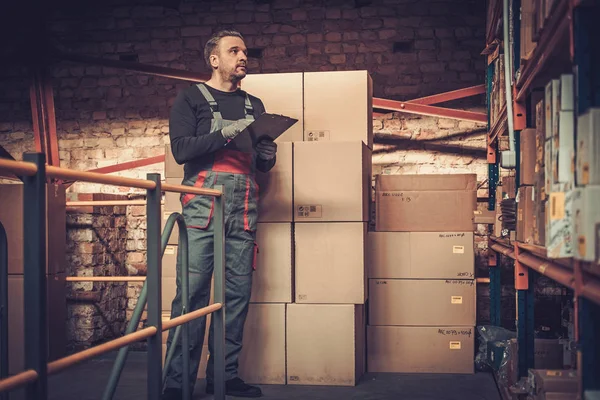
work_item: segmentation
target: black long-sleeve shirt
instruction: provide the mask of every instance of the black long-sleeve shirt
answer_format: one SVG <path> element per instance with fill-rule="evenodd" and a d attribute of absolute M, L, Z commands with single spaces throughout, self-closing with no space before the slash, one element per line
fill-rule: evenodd
<path fill-rule="evenodd" d="M 181 91 L 176 98 L 170 112 L 169 131 L 172 152 L 176 163 L 183 164 L 207 156 L 223 148 L 227 141 L 222 135 L 220 130 L 210 133 L 212 114 L 208 103 L 196 85 L 192 85 Z M 246 93 L 240 89 L 234 92 L 223 92 L 206 85 L 216 102 L 223 118 L 227 120 L 237 120 L 245 118 L 245 103 Z M 250 100 L 253 107 L 253 112 L 255 119 L 266 111 L 260 98 L 248 94 Z M 275 159 L 267 161 L 256 157 L 256 168 L 262 172 L 267 172 L 275 165 Z"/>

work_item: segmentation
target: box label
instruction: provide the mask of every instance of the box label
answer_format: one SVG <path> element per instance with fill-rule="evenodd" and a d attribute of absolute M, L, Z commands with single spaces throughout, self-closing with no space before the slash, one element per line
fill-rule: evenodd
<path fill-rule="evenodd" d="M 298 300 L 307 300 L 307 295 L 301 294 L 298 295 Z"/>
<path fill-rule="evenodd" d="M 307 135 L 307 141 L 311 142 L 312 141 L 326 141 L 330 140 L 330 131 L 328 130 L 324 130 L 320 131 L 309 131 Z"/>
<path fill-rule="evenodd" d="M 461 342 L 459 341 L 453 341 L 449 342 L 449 348 L 452 350 L 460 350 L 461 348 Z"/>
<path fill-rule="evenodd" d="M 300 381 L 299 377 L 297 376 L 289 376 L 289 380 L 292 381 Z"/>
<path fill-rule="evenodd" d="M 555 192 L 550 194 L 550 216 L 551 220 L 561 220 L 565 218 L 565 192 Z"/>
<path fill-rule="evenodd" d="M 175 253 L 175 246 L 166 246 L 164 254 L 167 255 L 174 255 Z"/>
<path fill-rule="evenodd" d="M 582 235 L 578 237 L 578 241 L 579 255 L 583 257 L 587 256 L 586 255 L 586 240 L 585 236 Z"/>
<path fill-rule="evenodd" d="M 322 218 L 322 206 L 320 205 L 300 205 L 298 206 L 297 207 L 297 217 L 304 218 Z"/>
<path fill-rule="evenodd" d="M 463 302 L 463 297 L 461 296 L 451 296 L 451 304 L 462 304 Z"/>
<path fill-rule="evenodd" d="M 468 286 L 474 286 L 475 282 L 474 280 L 461 280 L 455 279 L 457 280 L 450 279 L 446 279 L 445 282 L 447 284 L 465 285 Z"/>
<path fill-rule="evenodd" d="M 461 330 L 451 329 L 445 329 L 442 328 L 438 329 L 438 334 L 445 336 L 466 336 L 470 338 L 472 334 L 472 329 L 465 329 Z"/>
<path fill-rule="evenodd" d="M 457 245 L 453 246 L 453 254 L 464 254 L 465 250 L 465 248 L 464 246 L 460 246 Z"/>

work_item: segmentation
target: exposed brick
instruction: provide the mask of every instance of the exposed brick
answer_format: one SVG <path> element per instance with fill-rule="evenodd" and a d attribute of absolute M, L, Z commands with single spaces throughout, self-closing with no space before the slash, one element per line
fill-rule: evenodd
<path fill-rule="evenodd" d="M 337 43 L 329 43 L 325 45 L 325 53 L 330 54 L 341 53 L 341 44 Z"/>
<path fill-rule="evenodd" d="M 361 25 L 363 29 L 378 29 L 382 27 L 384 22 L 380 19 L 362 19 L 361 21 Z"/>
<path fill-rule="evenodd" d="M 256 13 L 254 16 L 255 21 L 259 23 L 264 23 L 271 22 L 271 18 L 270 14 L 266 13 Z"/>
<path fill-rule="evenodd" d="M 343 35 L 343 40 L 346 41 L 350 41 L 359 40 L 360 36 L 358 32 L 344 32 Z"/>
<path fill-rule="evenodd" d="M 106 111 L 95 111 L 92 116 L 93 119 L 96 120 L 104 120 L 107 118 L 107 114 Z"/>
<path fill-rule="evenodd" d="M 296 34 L 290 36 L 290 42 L 293 44 L 302 44 L 306 43 L 306 39 L 304 35 Z"/>
<path fill-rule="evenodd" d="M 331 55 L 330 58 L 330 62 L 335 65 L 338 64 L 345 64 L 346 62 L 346 55 L 344 54 L 339 54 L 335 55 Z"/>
<path fill-rule="evenodd" d="M 379 38 L 380 39 L 385 40 L 393 38 L 396 36 L 396 32 L 397 31 L 388 29 L 389 30 L 382 30 L 378 32 Z"/>
<path fill-rule="evenodd" d="M 341 33 L 335 32 L 330 32 L 325 35 L 325 40 L 329 42 L 337 42 L 341 41 L 342 37 Z"/>
<path fill-rule="evenodd" d="M 345 53 L 356 53 L 357 51 L 357 46 L 355 45 L 350 44 L 342 43 L 342 52 Z"/>
<path fill-rule="evenodd" d="M 288 36 L 282 35 L 277 35 L 273 37 L 273 39 L 272 43 L 275 45 L 289 44 L 290 43 L 290 39 Z"/>
<path fill-rule="evenodd" d="M 328 8 L 330 9 L 326 9 L 325 15 L 327 19 L 341 19 L 342 15 L 342 10 L 338 8 Z"/>
<path fill-rule="evenodd" d="M 343 10 L 342 11 L 342 18 L 351 20 L 355 20 L 358 19 L 359 15 L 357 10 L 355 9 L 345 9 Z"/>
<path fill-rule="evenodd" d="M 454 33 L 457 38 L 463 38 L 472 37 L 472 30 L 468 27 L 459 27 L 455 29 Z"/>
<path fill-rule="evenodd" d="M 293 21 L 303 21 L 307 20 L 308 16 L 307 12 L 304 10 L 294 10 L 291 16 Z"/>
<path fill-rule="evenodd" d="M 181 36 L 186 37 L 190 37 L 207 35 L 211 34 L 212 30 L 210 27 L 200 26 L 188 26 L 190 27 L 185 27 L 181 28 Z"/>
<path fill-rule="evenodd" d="M 454 37 L 454 33 L 451 29 L 447 28 L 436 28 L 434 29 L 435 33 L 435 36 L 439 38 L 449 38 Z"/>

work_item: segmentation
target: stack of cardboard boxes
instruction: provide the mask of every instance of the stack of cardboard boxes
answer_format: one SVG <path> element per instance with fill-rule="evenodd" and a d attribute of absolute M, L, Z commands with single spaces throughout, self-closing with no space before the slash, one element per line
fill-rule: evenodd
<path fill-rule="evenodd" d="M 473 220 L 476 207 L 476 175 L 378 175 L 376 182 L 376 232 L 369 232 L 368 266 L 369 270 L 369 325 L 367 331 L 368 371 L 375 372 L 474 373 L 473 361 L 476 309 L 476 289 L 474 277 Z"/>
<path fill-rule="evenodd" d="M 25 337 L 24 324 L 24 298 L 28 293 L 24 291 L 23 247 L 25 236 L 23 221 L 24 217 L 23 202 L 23 184 L 1 184 L 0 189 L 0 220 L 6 232 L 8 244 L 8 284 L 9 374 L 21 373 L 25 369 L 24 354 Z M 66 329 L 67 317 L 65 279 L 66 251 L 66 209 L 65 190 L 62 185 L 47 184 L 47 191 L 46 221 L 47 233 L 46 254 L 47 308 L 48 334 L 48 356 L 51 361 L 63 357 L 66 351 Z M 28 235 L 34 234 L 28 231 Z"/>
<path fill-rule="evenodd" d="M 240 375 L 246 382 L 260 384 L 354 385 L 365 371 L 365 303 L 367 296 L 365 258 L 366 239 L 370 200 L 372 132 L 372 82 L 366 70 L 345 72 L 297 73 L 249 75 L 242 81 L 242 89 L 262 99 L 267 112 L 284 115 L 298 119 L 297 123 L 276 140 L 278 146 L 276 166 L 267 173 L 257 173 L 257 182 L 260 188 L 259 217 L 256 240 L 258 248 L 250 308 L 245 326 L 243 351 L 240 357 Z M 163 309 L 168 310 L 174 294 L 174 276 L 166 276 L 168 269 L 163 267 Z M 166 176 L 169 183 L 181 183 L 182 168 L 175 163 L 167 146 Z M 178 195 L 166 199 L 165 218 L 173 211 L 181 211 Z M 169 172 L 170 165 L 181 171 L 176 178 Z M 173 293 L 166 294 L 168 284 L 173 288 Z M 170 244 L 175 245 L 177 240 L 172 237 Z"/>

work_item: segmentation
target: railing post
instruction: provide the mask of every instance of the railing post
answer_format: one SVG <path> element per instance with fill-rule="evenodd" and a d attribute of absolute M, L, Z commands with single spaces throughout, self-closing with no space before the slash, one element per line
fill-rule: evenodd
<path fill-rule="evenodd" d="M 47 325 L 46 300 L 47 296 L 46 275 L 46 185 L 45 158 L 44 154 L 37 153 L 35 154 L 24 154 L 24 161 L 34 163 L 37 167 L 37 173 L 32 176 L 23 176 L 24 218 L 24 307 L 25 351 L 25 369 L 32 369 L 36 371 L 39 378 L 26 386 L 26 400 L 42 400 L 47 398 Z"/>
<path fill-rule="evenodd" d="M 0 223 L 0 379 L 8 378 L 8 353 L 9 349 L 8 342 L 8 245 L 6 232 L 1 222 Z M 8 400 L 8 393 L 0 393 L 0 400 Z"/>
<path fill-rule="evenodd" d="M 226 310 L 225 303 L 225 242 L 224 219 L 224 204 L 225 198 L 224 193 L 220 196 L 215 198 L 214 220 L 214 302 L 223 304 L 222 308 L 214 312 L 213 318 L 214 330 L 214 400 L 225 400 L 225 314 Z M 214 188 L 223 192 L 223 186 L 217 186 Z"/>
<path fill-rule="evenodd" d="M 161 201 L 162 196 L 160 174 L 148 174 L 147 179 L 156 183 L 156 188 L 147 190 L 147 277 L 146 281 L 148 294 L 148 325 L 158 328 L 156 334 L 148 338 L 147 385 L 147 398 L 151 400 L 159 400 L 162 392 L 162 353 L 161 344 L 162 332 L 161 309 L 161 279 L 162 271 L 160 221 Z"/>
<path fill-rule="evenodd" d="M 182 294 L 182 315 L 188 313 L 190 309 L 189 306 L 189 253 L 187 228 L 182 215 L 177 214 L 177 219 L 179 231 L 179 249 L 181 260 L 181 268 L 180 272 L 181 276 Z M 183 375 L 182 380 L 183 390 L 183 400 L 191 400 L 190 370 L 189 337 L 189 324 L 186 323 L 181 326 L 182 332 L 182 337 Z M 169 240 L 168 237 L 164 239 Z"/>

